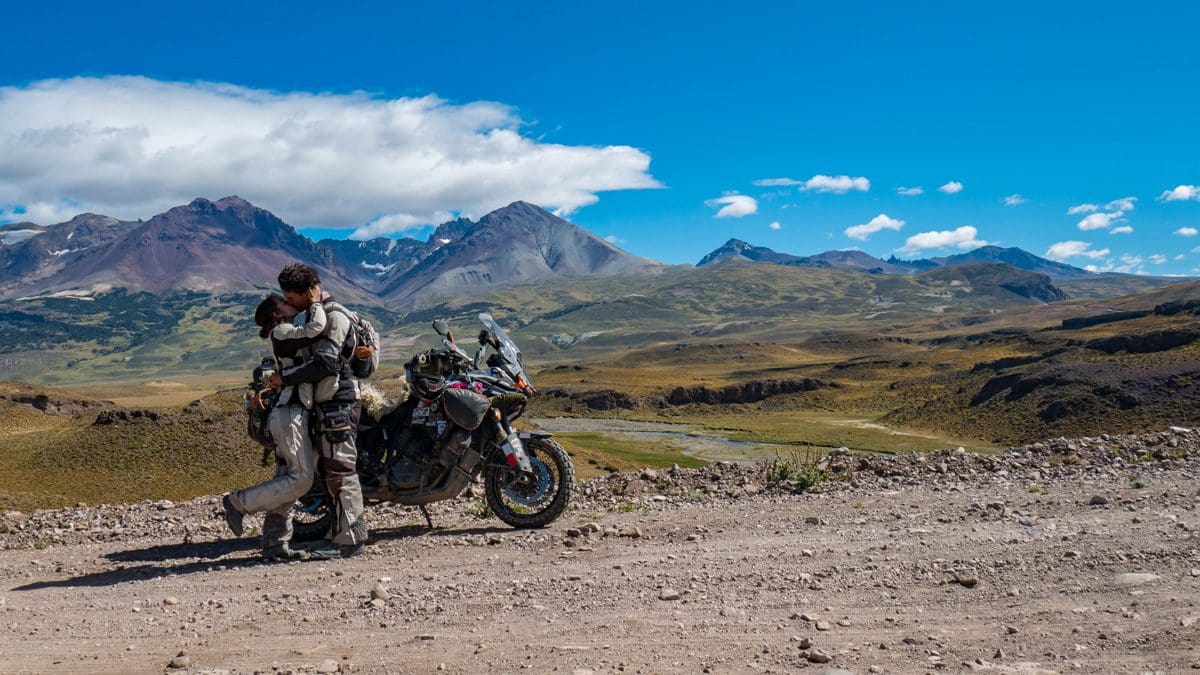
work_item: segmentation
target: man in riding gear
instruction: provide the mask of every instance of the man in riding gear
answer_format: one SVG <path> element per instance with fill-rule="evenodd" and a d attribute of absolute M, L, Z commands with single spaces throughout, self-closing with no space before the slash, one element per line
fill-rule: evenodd
<path fill-rule="evenodd" d="M 327 325 L 323 333 L 307 350 L 308 360 L 273 376 L 272 385 L 289 387 L 310 383 L 314 385 L 313 406 L 313 435 L 318 457 L 318 473 L 331 497 L 334 519 L 330 539 L 310 551 L 313 556 L 321 558 L 346 557 L 362 552 L 368 534 L 363 515 L 363 496 L 356 469 L 357 451 L 355 442 L 361 407 L 359 403 L 359 385 L 350 366 L 350 358 L 354 353 L 350 312 L 320 292 L 320 279 L 315 270 L 306 265 L 298 263 L 286 266 L 279 275 L 279 285 L 288 301 L 305 311 L 314 303 L 314 296 L 321 299 L 327 316 Z"/>

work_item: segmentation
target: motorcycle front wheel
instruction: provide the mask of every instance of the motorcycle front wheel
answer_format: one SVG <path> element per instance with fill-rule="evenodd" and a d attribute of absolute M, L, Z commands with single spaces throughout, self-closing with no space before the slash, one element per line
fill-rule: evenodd
<path fill-rule="evenodd" d="M 569 455 L 561 445 L 549 438 L 531 438 L 524 444 L 533 470 L 529 474 L 508 468 L 494 467 L 488 469 L 485 476 L 485 491 L 487 504 L 493 513 L 505 523 L 516 528 L 540 528 L 552 522 L 562 514 L 569 504 L 575 486 L 575 471 Z"/>
<path fill-rule="evenodd" d="M 295 503 L 292 510 L 293 534 L 292 541 L 301 542 L 317 541 L 325 538 L 329 533 L 333 519 L 333 513 L 331 499 L 325 489 L 322 481 L 318 479 L 313 481 L 313 486 L 307 494 Z"/>

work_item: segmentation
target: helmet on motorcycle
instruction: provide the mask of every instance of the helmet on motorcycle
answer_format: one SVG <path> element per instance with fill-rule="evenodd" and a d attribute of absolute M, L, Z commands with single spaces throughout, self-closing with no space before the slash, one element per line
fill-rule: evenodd
<path fill-rule="evenodd" d="M 443 372 L 442 365 L 432 353 L 422 353 L 413 357 L 406 366 L 406 376 L 410 390 L 425 399 L 433 399 L 440 395 L 447 385 Z"/>
<path fill-rule="evenodd" d="M 435 398 L 443 392 L 446 386 L 445 378 L 439 375 L 416 372 L 409 370 L 408 377 L 410 388 L 422 398 L 427 400 Z"/>

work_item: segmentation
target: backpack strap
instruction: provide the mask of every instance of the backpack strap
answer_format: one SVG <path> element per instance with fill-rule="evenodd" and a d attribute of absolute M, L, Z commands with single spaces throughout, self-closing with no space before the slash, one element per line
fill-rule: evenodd
<path fill-rule="evenodd" d="M 356 340 L 355 329 L 361 329 L 361 321 L 357 314 L 346 308 L 339 303 L 331 301 L 323 303 L 327 313 L 335 313 L 340 314 L 347 318 L 351 325 L 351 330 L 347 332 L 346 342 L 342 344 L 340 349 L 339 354 L 343 361 L 349 362 L 353 352 L 353 346 L 348 347 L 352 337 Z"/>

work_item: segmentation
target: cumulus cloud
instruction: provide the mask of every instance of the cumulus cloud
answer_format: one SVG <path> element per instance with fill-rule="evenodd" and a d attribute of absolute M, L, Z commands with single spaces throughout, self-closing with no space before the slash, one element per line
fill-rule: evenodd
<path fill-rule="evenodd" d="M 1175 255 L 1173 259 L 1176 261 L 1180 261 L 1186 258 L 1186 255 L 1182 253 Z"/>
<path fill-rule="evenodd" d="M 866 240 L 872 235 L 885 229 L 894 230 L 900 230 L 907 221 L 892 218 L 885 214 L 879 214 L 873 218 L 867 223 L 848 227 L 844 232 L 845 236 L 853 239 Z"/>
<path fill-rule="evenodd" d="M 1164 191 L 1158 198 L 1163 201 L 1182 201 L 1193 200 L 1200 201 L 1200 186 L 1192 185 L 1183 185 L 1181 184 L 1173 189 Z"/>
<path fill-rule="evenodd" d="M 1128 212 L 1134 210 L 1134 206 L 1137 199 L 1136 197 L 1123 197 L 1109 202 L 1104 205 L 1104 209 L 1112 211 Z"/>
<path fill-rule="evenodd" d="M 803 183 L 801 189 L 805 191 L 828 192 L 839 194 L 844 194 L 850 191 L 856 191 L 867 192 L 870 187 L 870 181 L 864 177 L 851 177 L 847 175 L 832 176 L 816 175 Z"/>
<path fill-rule="evenodd" d="M 1088 231 L 1102 229 L 1108 229 L 1115 221 L 1119 220 L 1122 214 L 1118 212 L 1112 213 L 1097 212 L 1090 214 L 1080 221 L 1077 226 L 1079 230 Z"/>
<path fill-rule="evenodd" d="M 1134 228 L 1131 226 L 1126 225 L 1115 227 L 1110 230 L 1110 234 L 1130 234 L 1134 232 Z"/>
<path fill-rule="evenodd" d="M 1121 264 L 1112 269 L 1116 272 L 1130 274 L 1144 274 L 1144 260 L 1140 256 L 1125 254 L 1120 256 L 1120 260 Z"/>
<path fill-rule="evenodd" d="M 1027 202 L 1027 199 L 1018 193 L 1014 193 L 1004 198 L 1004 206 L 1018 206 Z"/>
<path fill-rule="evenodd" d="M 715 215 L 714 218 L 740 218 L 757 213 L 758 207 L 757 200 L 750 196 L 738 194 L 731 194 L 714 199 L 708 200 L 704 203 L 711 208 L 721 207 Z"/>
<path fill-rule="evenodd" d="M 964 187 L 962 182 L 951 180 L 938 188 L 938 190 L 946 194 L 956 194 L 962 191 Z"/>
<path fill-rule="evenodd" d="M 777 231 L 781 229 L 781 225 L 779 221 L 774 221 L 770 223 L 768 227 L 772 230 L 776 230 Z"/>
<path fill-rule="evenodd" d="M 237 194 L 273 211 L 294 225 L 349 228 L 371 223 L 357 234 L 378 234 L 439 221 L 448 212 L 478 215 L 519 198 L 568 214 L 597 201 L 602 191 L 662 187 L 649 173 L 650 155 L 630 146 L 574 146 L 544 142 L 524 133 L 524 123 L 512 107 L 487 101 L 451 104 L 435 96 L 385 99 L 363 93 L 331 94 L 268 91 L 218 83 L 185 83 L 124 76 L 40 81 L 24 86 L 0 88 L 0 206 L 20 206 L 43 221 L 56 220 L 64 203 L 122 218 L 145 217 L 200 195 L 215 197 Z"/>
<path fill-rule="evenodd" d="M 1168 259 L 1165 255 L 1159 254 L 1153 254 L 1148 257 L 1150 261 L 1157 265 L 1161 265 L 1167 263 Z"/>
<path fill-rule="evenodd" d="M 1136 197 L 1125 197 L 1107 202 L 1103 207 L 1093 204 L 1083 204 L 1068 208 L 1068 215 L 1075 215 L 1081 213 L 1089 213 L 1077 225 L 1078 229 L 1085 231 L 1113 228 L 1115 224 L 1124 220 L 1124 216 L 1135 208 Z M 1121 231 L 1113 233 L 1132 233 L 1132 228 L 1124 229 L 1129 226 L 1115 228 Z"/>
<path fill-rule="evenodd" d="M 972 226 L 964 226 L 948 231 L 933 231 L 921 233 L 911 236 L 907 239 L 905 245 L 898 250 L 903 253 L 912 254 L 928 249 L 955 247 L 964 250 L 972 249 L 987 245 L 986 241 L 977 239 L 977 229 Z"/>
<path fill-rule="evenodd" d="M 916 196 L 924 194 L 924 189 L 918 186 L 916 187 L 900 187 L 896 190 L 898 194 L 904 196 Z"/>
<path fill-rule="evenodd" d="M 611 234 L 604 237 L 603 238 L 611 244 L 616 245 L 623 245 L 627 241 L 621 238 L 616 235 Z"/>
<path fill-rule="evenodd" d="M 1084 257 L 1089 259 L 1096 260 L 1107 257 L 1111 252 L 1108 248 L 1093 250 L 1091 243 L 1080 241 L 1066 241 L 1056 243 L 1049 247 L 1043 257 L 1061 262 L 1074 257 Z"/>
<path fill-rule="evenodd" d="M 1193 237 L 1200 233 L 1195 227 L 1181 227 L 1175 230 L 1173 234 L 1183 237 Z"/>

